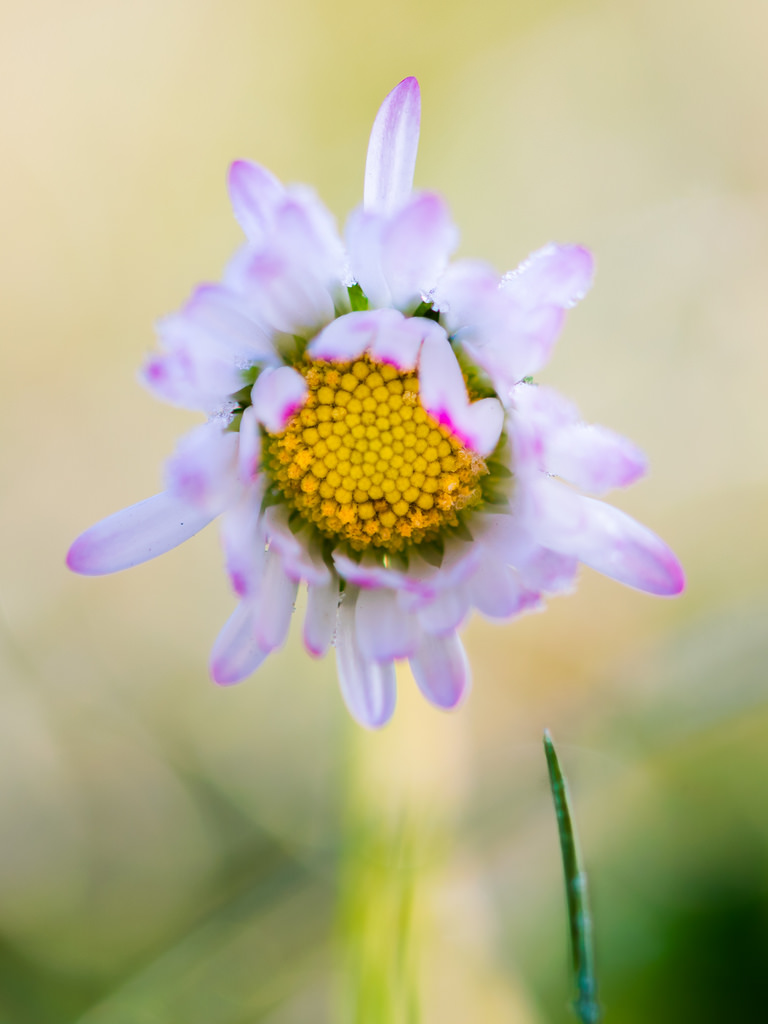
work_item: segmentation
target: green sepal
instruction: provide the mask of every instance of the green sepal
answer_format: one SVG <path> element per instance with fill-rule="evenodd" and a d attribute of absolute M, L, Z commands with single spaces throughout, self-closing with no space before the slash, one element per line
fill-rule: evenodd
<path fill-rule="evenodd" d="M 431 565 L 439 569 L 442 565 L 445 549 L 445 545 L 443 537 L 437 537 L 430 541 L 425 541 L 418 545 L 414 545 L 420 555 Z"/>
<path fill-rule="evenodd" d="M 474 539 L 472 534 L 467 524 L 463 518 L 459 518 L 458 523 L 455 527 L 452 528 L 452 535 L 467 542 L 472 542 Z"/>
<path fill-rule="evenodd" d="M 513 476 L 513 473 L 508 466 L 495 460 L 490 461 L 486 461 L 486 465 L 492 477 L 499 478 L 509 478 Z"/>
<path fill-rule="evenodd" d="M 418 307 L 414 311 L 412 315 L 414 317 L 426 318 L 438 322 L 440 314 L 438 310 L 436 310 L 430 302 L 422 301 Z"/>
<path fill-rule="evenodd" d="M 369 301 L 358 282 L 347 287 L 352 311 L 366 311 L 369 307 Z"/>

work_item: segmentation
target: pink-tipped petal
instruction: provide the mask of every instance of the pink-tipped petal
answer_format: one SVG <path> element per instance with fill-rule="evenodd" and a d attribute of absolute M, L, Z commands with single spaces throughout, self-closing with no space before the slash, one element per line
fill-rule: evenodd
<path fill-rule="evenodd" d="M 243 601 L 239 604 L 220 632 L 214 644 L 210 659 L 210 673 L 213 680 L 220 685 L 230 685 L 241 681 L 259 668 L 269 652 L 263 649 L 258 642 L 255 633 L 255 609 L 253 603 Z"/>
<path fill-rule="evenodd" d="M 72 545 L 67 556 L 67 565 L 73 571 L 83 575 L 105 575 L 135 566 L 163 554 L 187 540 L 209 523 L 216 515 L 192 507 L 167 493 L 163 492 L 118 512 L 89 528 Z"/>
<path fill-rule="evenodd" d="M 231 165 L 228 178 L 229 193 L 236 219 L 250 242 L 254 244 L 260 244 L 271 228 L 275 207 L 283 195 L 285 190 L 277 178 L 261 166 L 246 160 L 238 160 Z"/>
<path fill-rule="evenodd" d="M 298 587 L 297 582 L 291 579 L 284 570 L 280 556 L 276 551 L 269 549 L 266 556 L 262 585 L 255 607 L 255 635 L 258 643 L 264 650 L 271 651 L 283 645 L 288 633 Z"/>
<path fill-rule="evenodd" d="M 373 312 L 376 318 L 376 331 L 369 347 L 369 354 L 374 361 L 391 365 L 402 371 L 415 370 L 422 341 L 429 328 L 434 327 L 440 330 L 433 322 L 420 317 L 407 319 L 395 309 L 381 309 Z"/>
<path fill-rule="evenodd" d="M 535 521 L 534 529 L 539 540 L 545 546 L 577 558 L 597 571 L 636 589 L 662 596 L 673 596 L 683 591 L 685 583 L 683 571 L 673 552 L 657 535 L 622 511 L 603 502 L 580 495 L 554 480 L 544 478 L 529 489 L 533 500 L 529 513 Z"/>
<path fill-rule="evenodd" d="M 420 123 L 420 91 L 416 78 L 410 77 L 400 82 L 385 98 L 376 116 L 370 137 L 365 168 L 364 203 L 366 209 L 384 212 L 390 212 L 406 201 L 411 191 L 418 147 Z"/>
<path fill-rule="evenodd" d="M 383 232 L 381 262 L 393 305 L 407 311 L 418 305 L 422 297 L 433 290 L 440 275 L 447 265 L 449 257 L 458 244 L 458 232 L 451 219 L 447 205 L 441 197 L 428 193 L 414 197 L 392 217 Z"/>
<path fill-rule="evenodd" d="M 443 636 L 425 634 L 417 653 L 410 658 L 410 666 L 416 682 L 419 688 L 428 701 L 439 708 L 447 710 L 457 707 L 463 700 L 469 691 L 471 683 L 470 669 L 463 646 L 456 633 L 450 633 Z"/>
<path fill-rule="evenodd" d="M 359 724 L 370 729 L 380 728 L 388 722 L 394 711 L 396 700 L 396 683 L 394 663 L 381 664 L 365 659 L 360 650 L 356 635 L 354 602 L 347 593 L 339 609 L 336 646 L 337 666 L 340 687 L 343 698 L 351 714 Z"/>
<path fill-rule="evenodd" d="M 348 218 L 345 233 L 351 272 L 355 281 L 359 284 L 369 301 L 370 307 L 385 307 L 391 305 L 391 296 L 382 265 L 383 236 L 387 221 L 385 215 L 366 210 L 361 206 L 354 210 Z"/>
<path fill-rule="evenodd" d="M 399 609 L 394 591 L 380 588 L 361 591 L 357 599 L 355 624 L 360 652 L 365 659 L 377 662 L 387 662 L 400 658 L 409 657 L 418 648 L 420 633 L 417 620 Z"/>
<path fill-rule="evenodd" d="M 377 331 L 377 312 L 391 312 L 382 310 L 370 312 L 362 311 L 349 313 L 333 321 L 316 336 L 307 347 L 307 354 L 314 360 L 341 362 L 353 361 L 365 352 Z"/>
<path fill-rule="evenodd" d="M 532 254 L 515 270 L 504 276 L 501 287 L 524 307 L 549 306 L 569 308 L 581 300 L 591 286 L 594 272 L 594 261 L 589 251 L 577 245 L 560 245 L 551 243 Z"/>
<path fill-rule="evenodd" d="M 584 490 L 600 495 L 615 487 L 625 487 L 633 483 L 643 476 L 647 468 L 647 461 L 643 452 L 630 440 L 608 429 L 598 425 L 578 424 L 559 432 L 548 442 L 546 454 L 546 465 L 548 472 L 569 481 Z"/>
<path fill-rule="evenodd" d="M 335 576 L 322 584 L 308 586 L 307 605 L 304 622 L 303 637 L 305 648 L 314 658 L 324 656 L 333 640 L 336 625 L 339 597 L 339 587 L 338 580 Z"/>
<path fill-rule="evenodd" d="M 254 385 L 251 395 L 255 415 L 269 433 L 276 434 L 284 430 L 288 422 L 295 413 L 302 408 L 307 398 L 308 390 L 303 376 L 296 370 L 288 366 L 283 366 L 276 369 L 268 369 L 262 372 Z"/>
<path fill-rule="evenodd" d="M 423 406 L 440 424 L 445 425 L 462 440 L 465 445 L 482 456 L 488 456 L 497 444 L 503 427 L 504 409 L 496 398 L 482 399 L 470 405 L 465 384 L 457 359 L 445 335 L 442 331 L 442 336 L 432 333 L 423 340 L 419 362 L 420 398 Z"/>

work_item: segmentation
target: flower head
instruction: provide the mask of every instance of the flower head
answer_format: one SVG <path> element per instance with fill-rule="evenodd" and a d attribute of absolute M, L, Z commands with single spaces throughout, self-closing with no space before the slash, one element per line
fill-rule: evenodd
<path fill-rule="evenodd" d="M 579 562 L 638 589 L 667 596 L 681 592 L 684 577 L 675 556 L 657 536 L 622 512 L 589 496 L 633 483 L 645 470 L 645 457 L 631 442 L 604 428 L 583 424 L 573 404 L 531 379 L 548 360 L 566 313 L 592 284 L 592 256 L 580 246 L 549 244 L 501 279 L 488 265 L 448 260 L 459 240 L 444 200 L 435 194 L 411 192 L 421 116 L 418 83 L 409 77 L 388 94 L 373 124 L 365 172 L 364 202 L 350 217 L 343 246 L 332 218 L 309 188 L 283 185 L 261 166 L 238 160 L 228 177 L 232 205 L 248 240 L 227 268 L 221 283 L 199 287 L 183 308 L 159 323 L 160 350 L 144 365 L 143 381 L 158 398 L 207 413 L 208 421 L 184 437 L 166 465 L 166 490 L 91 527 L 72 545 L 67 562 L 75 572 L 97 575 L 127 568 L 172 549 L 220 515 L 227 570 L 239 604 L 214 644 L 210 672 L 222 685 L 243 679 L 285 641 L 299 584 L 308 586 L 303 643 L 314 657 L 335 646 L 341 691 L 354 717 L 369 728 L 384 725 L 395 707 L 395 660 L 408 658 L 418 686 L 433 704 L 447 709 L 459 703 L 469 686 L 469 669 L 457 631 L 472 610 L 502 620 L 540 606 L 544 596 L 571 588 Z"/>

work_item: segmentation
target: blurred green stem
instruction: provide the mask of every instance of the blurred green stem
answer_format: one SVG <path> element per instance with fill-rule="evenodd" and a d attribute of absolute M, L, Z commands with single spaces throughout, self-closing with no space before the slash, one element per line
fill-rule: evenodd
<path fill-rule="evenodd" d="M 581 1024 L 600 1024 L 601 1014 L 597 998 L 592 927 L 589 904 L 586 874 L 582 867 L 575 828 L 572 817 L 567 786 L 550 733 L 545 729 L 544 744 L 552 794 L 555 806 L 566 886 L 567 904 L 571 941 L 572 963 L 577 995 L 573 1005 Z"/>

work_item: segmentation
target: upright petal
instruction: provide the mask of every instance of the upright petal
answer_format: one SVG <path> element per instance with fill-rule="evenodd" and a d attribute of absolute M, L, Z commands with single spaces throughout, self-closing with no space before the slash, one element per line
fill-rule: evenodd
<path fill-rule="evenodd" d="M 364 204 L 367 209 L 388 213 L 404 202 L 410 193 L 412 185 L 417 153 L 420 127 L 420 90 L 416 78 L 408 77 L 402 81 L 388 94 L 377 113 L 370 137 L 366 161 L 364 191 Z"/>
<path fill-rule="evenodd" d="M 67 556 L 67 565 L 72 571 L 85 575 L 103 575 L 129 568 L 161 555 L 187 540 L 210 522 L 216 515 L 195 508 L 165 492 L 152 497 L 120 511 L 90 527 L 72 545 Z"/>
<path fill-rule="evenodd" d="M 352 716 L 363 726 L 372 729 L 380 728 L 388 722 L 394 711 L 396 699 L 396 684 L 394 663 L 377 663 L 364 658 L 359 647 L 356 634 L 354 601 L 347 594 L 339 609 L 336 646 L 337 668 L 342 696 Z"/>
<path fill-rule="evenodd" d="M 421 693 L 434 705 L 445 710 L 457 707 L 468 693 L 471 682 L 470 669 L 463 646 L 456 632 L 441 636 L 425 634 L 418 651 L 410 660 L 411 669 Z"/>
<path fill-rule="evenodd" d="M 406 312 L 419 304 L 422 297 L 433 290 L 440 275 L 447 265 L 449 257 L 458 243 L 458 232 L 451 219 L 447 205 L 441 197 L 431 193 L 413 196 L 388 222 L 382 234 L 381 266 L 390 291 L 392 303 Z"/>

